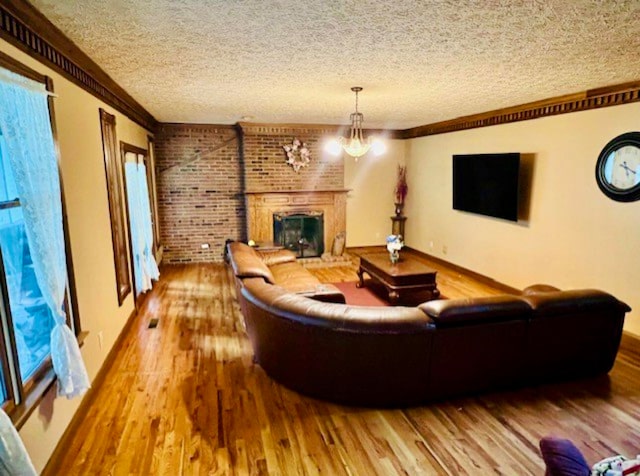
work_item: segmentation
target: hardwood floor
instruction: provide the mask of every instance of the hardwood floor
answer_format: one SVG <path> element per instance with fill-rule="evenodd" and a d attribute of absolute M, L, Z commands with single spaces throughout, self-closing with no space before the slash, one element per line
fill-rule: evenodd
<path fill-rule="evenodd" d="M 640 452 L 640 362 L 637 354 L 621 353 L 610 377 L 451 400 L 409 409 L 383 410 L 345 407 L 303 397 L 273 382 L 252 360 L 252 349 L 244 331 L 231 273 L 223 264 L 164 266 L 160 281 L 149 296 L 88 411 L 61 459 L 50 463 L 47 474 L 84 475 L 159 474 L 174 475 L 245 474 L 316 475 L 470 474 L 541 475 L 545 469 L 537 448 L 540 437 L 551 434 L 572 438 L 590 463 L 617 453 L 634 456 Z M 499 294 L 495 289 L 439 266 L 438 285 L 444 295 L 451 297 Z M 346 266 L 311 270 L 325 282 L 356 280 L 355 268 Z M 152 317 L 160 319 L 157 329 L 147 328 Z"/>

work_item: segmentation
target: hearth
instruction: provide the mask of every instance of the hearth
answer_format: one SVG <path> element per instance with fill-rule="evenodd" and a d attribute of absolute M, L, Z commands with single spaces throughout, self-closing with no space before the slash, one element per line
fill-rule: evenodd
<path fill-rule="evenodd" d="M 279 212 L 273 214 L 273 229 L 274 243 L 279 244 L 292 251 L 300 258 L 313 257 L 321 256 L 324 251 L 324 221 L 323 212 L 315 211 L 302 212 L 297 211 L 293 212 Z"/>

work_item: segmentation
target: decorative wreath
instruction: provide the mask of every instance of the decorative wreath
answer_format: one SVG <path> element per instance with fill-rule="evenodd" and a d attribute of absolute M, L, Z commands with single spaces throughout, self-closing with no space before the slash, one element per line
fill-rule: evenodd
<path fill-rule="evenodd" d="M 307 167 L 310 161 L 310 153 L 306 143 L 294 138 L 291 145 L 284 145 L 283 148 L 286 153 L 286 163 L 292 166 L 297 174 L 302 167 Z"/>

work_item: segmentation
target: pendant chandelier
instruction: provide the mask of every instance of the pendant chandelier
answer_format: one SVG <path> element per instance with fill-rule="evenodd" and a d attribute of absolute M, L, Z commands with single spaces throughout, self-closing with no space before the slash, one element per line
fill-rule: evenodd
<path fill-rule="evenodd" d="M 356 94 L 355 105 L 355 112 L 350 115 L 351 129 L 349 138 L 341 137 L 329 141 L 325 148 L 331 154 L 337 156 L 343 151 L 356 159 L 364 155 L 370 150 L 376 155 L 382 155 L 386 150 L 386 145 L 380 140 L 370 135 L 365 141 L 362 128 L 363 118 L 363 114 L 358 111 L 358 93 L 364 88 L 360 87 L 352 87 L 351 90 Z"/>

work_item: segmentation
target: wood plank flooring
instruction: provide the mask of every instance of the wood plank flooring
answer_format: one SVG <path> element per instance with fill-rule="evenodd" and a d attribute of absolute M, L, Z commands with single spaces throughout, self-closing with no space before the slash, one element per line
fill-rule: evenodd
<path fill-rule="evenodd" d="M 230 271 L 222 264 L 163 266 L 161 279 L 150 294 L 79 428 L 62 459 L 50 463 L 50 474 L 81 475 L 208 475 L 212 474 L 337 475 L 452 475 L 467 474 L 542 475 L 545 469 L 537 448 L 540 437 L 551 434 L 572 438 L 590 463 L 619 452 L 633 457 L 640 452 L 640 362 L 637 355 L 621 353 L 610 377 L 451 400 L 408 409 L 382 410 L 345 407 L 303 397 L 273 382 L 252 360 L 252 349 L 244 331 Z M 439 288 L 449 298 L 498 294 L 497 290 L 435 264 Z M 356 280 L 354 265 L 311 270 L 325 282 Z M 147 328 L 152 317 L 160 319 L 157 329 Z"/>

